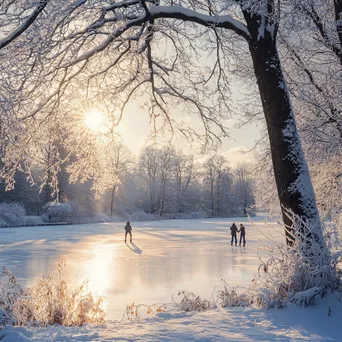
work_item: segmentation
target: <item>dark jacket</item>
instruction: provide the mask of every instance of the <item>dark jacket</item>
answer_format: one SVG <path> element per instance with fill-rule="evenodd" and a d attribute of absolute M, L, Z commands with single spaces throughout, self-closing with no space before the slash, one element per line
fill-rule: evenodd
<path fill-rule="evenodd" d="M 234 222 L 233 224 L 230 228 L 231 232 L 231 235 L 236 235 L 236 234 L 238 230 Z"/>
<path fill-rule="evenodd" d="M 245 236 L 245 227 L 243 226 L 241 226 L 239 231 L 237 232 L 240 232 L 241 236 Z"/>
<path fill-rule="evenodd" d="M 132 228 L 130 224 L 126 224 L 125 229 L 126 232 L 131 232 L 132 230 Z"/>

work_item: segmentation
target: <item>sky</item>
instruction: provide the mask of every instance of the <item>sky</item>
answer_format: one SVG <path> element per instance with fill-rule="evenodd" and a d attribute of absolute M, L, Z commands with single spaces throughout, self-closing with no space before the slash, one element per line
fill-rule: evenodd
<path fill-rule="evenodd" d="M 222 144 L 217 153 L 224 155 L 227 159 L 232 167 L 236 166 L 240 162 L 249 162 L 254 160 L 254 151 L 249 152 L 261 136 L 261 127 L 257 126 L 256 123 L 246 125 L 241 128 L 237 128 L 238 118 L 234 118 L 226 122 L 230 132 L 230 137 L 223 139 Z M 119 126 L 119 131 L 122 136 L 123 143 L 137 156 L 145 146 L 155 141 L 149 137 L 152 127 L 149 123 L 149 117 L 147 113 L 133 104 L 131 104 L 126 112 Z M 192 145 L 177 133 L 172 140 L 172 144 L 175 148 L 180 149 L 187 154 L 192 154 L 202 160 L 198 146 Z M 158 136 L 155 142 L 168 144 L 169 138 L 166 133 Z M 194 118 L 194 125 L 200 124 L 200 120 Z"/>

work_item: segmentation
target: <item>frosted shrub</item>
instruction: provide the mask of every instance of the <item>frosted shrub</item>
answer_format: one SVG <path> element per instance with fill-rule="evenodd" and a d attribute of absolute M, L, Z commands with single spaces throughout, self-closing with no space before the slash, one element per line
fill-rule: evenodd
<path fill-rule="evenodd" d="M 178 296 L 182 296 L 182 298 L 180 302 L 175 302 L 176 307 L 178 310 L 187 312 L 194 311 L 205 311 L 214 307 L 214 304 L 208 300 L 200 298 L 200 297 L 191 292 L 182 291 L 178 293 Z"/>
<path fill-rule="evenodd" d="M 318 296 L 324 296 L 329 289 L 334 291 L 339 285 L 337 265 L 341 259 L 341 252 L 333 254 L 329 252 L 325 245 L 325 241 L 314 234 L 314 228 L 311 227 L 298 216 L 293 215 L 294 221 L 294 227 L 291 231 L 294 235 L 295 240 L 292 246 L 288 246 L 284 243 L 274 241 L 269 245 L 264 248 L 268 248 L 271 256 L 267 261 L 261 261 L 257 274 L 248 291 L 251 302 L 259 306 L 266 307 L 284 307 L 288 301 L 298 302 L 308 304 L 312 304 Z M 307 299 L 303 298 L 307 294 Z M 303 299 L 298 301 L 298 297 Z"/>
<path fill-rule="evenodd" d="M 129 305 L 127 305 L 122 318 L 124 320 L 131 320 L 144 317 L 147 317 L 147 315 L 152 315 L 160 313 L 165 312 L 173 308 L 173 304 L 154 304 L 150 305 L 140 304 L 136 305 L 133 301 L 133 303 Z"/>
<path fill-rule="evenodd" d="M 40 216 L 26 216 L 25 219 L 25 226 L 37 226 L 45 224 Z"/>
<path fill-rule="evenodd" d="M 189 213 L 167 213 L 162 216 L 162 219 L 201 219 L 209 216 L 206 213 L 202 212 L 191 212 Z"/>
<path fill-rule="evenodd" d="M 222 289 L 218 291 L 216 303 L 223 307 L 247 306 L 250 304 L 248 296 L 246 293 L 238 294 L 238 291 L 236 287 L 231 287 L 223 280 L 224 285 Z"/>
<path fill-rule="evenodd" d="M 144 212 L 140 210 L 130 214 L 123 215 L 126 220 L 133 221 L 148 221 L 157 220 L 157 219 L 156 215 Z"/>
<path fill-rule="evenodd" d="M 156 314 L 164 312 L 177 312 L 181 311 L 190 312 L 197 312 L 209 310 L 216 307 L 215 302 L 203 299 L 191 292 L 184 291 L 180 291 L 177 296 L 181 296 L 181 300 L 177 301 L 173 300 L 173 303 L 155 304 L 150 305 L 140 304 L 136 305 L 134 302 L 129 305 L 127 305 L 123 315 L 123 319 L 131 320 L 144 317 L 144 316 Z"/>
<path fill-rule="evenodd" d="M 96 223 L 100 223 L 109 222 L 111 221 L 111 217 L 110 219 L 106 214 L 103 213 L 99 213 L 97 214 L 92 218 L 92 222 Z"/>
<path fill-rule="evenodd" d="M 78 286 L 71 287 L 69 282 L 64 276 L 63 272 L 66 266 L 64 259 L 62 257 L 58 265 L 58 272 L 51 276 L 39 278 L 34 286 L 24 291 L 17 283 L 16 279 L 7 271 L 7 281 L 1 285 L 1 299 L 0 306 L 7 314 L 12 319 L 14 324 L 19 325 L 44 326 L 56 324 L 67 326 L 79 326 L 87 323 L 104 324 L 105 314 L 101 307 L 102 298 L 94 298 L 92 294 L 88 292 L 87 281 Z"/>
<path fill-rule="evenodd" d="M 26 212 L 24 208 L 21 204 L 17 203 L 1 203 L 0 206 L 0 225 L 4 227 L 11 227 L 24 226 L 25 224 L 25 218 Z"/>
<path fill-rule="evenodd" d="M 0 327 L 6 324 L 14 324 L 15 322 L 13 315 L 13 306 L 19 299 L 23 294 L 23 289 L 18 283 L 16 278 L 11 273 L 7 268 L 3 268 L 1 275 L 0 288 Z"/>
<path fill-rule="evenodd" d="M 305 306 L 314 304 L 315 303 L 317 298 L 320 298 L 322 294 L 322 290 L 318 287 L 314 287 L 309 289 L 305 291 L 297 292 L 291 299 L 291 301 L 295 303 L 305 307 Z"/>
<path fill-rule="evenodd" d="M 44 215 L 43 216 L 44 221 L 51 222 L 60 222 L 67 221 L 68 219 L 71 215 L 73 211 L 72 206 L 68 203 L 50 203 L 50 202 L 43 206 Z"/>

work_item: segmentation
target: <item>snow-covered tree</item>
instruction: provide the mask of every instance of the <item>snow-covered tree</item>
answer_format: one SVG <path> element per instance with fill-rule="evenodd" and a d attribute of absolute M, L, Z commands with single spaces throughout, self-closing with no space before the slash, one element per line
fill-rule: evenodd
<path fill-rule="evenodd" d="M 229 175 L 228 163 L 225 157 L 221 155 L 214 155 L 209 157 L 203 165 L 203 177 L 204 183 L 207 187 L 209 195 L 209 206 L 212 217 L 219 216 L 223 215 L 223 210 L 222 201 L 224 198 L 224 196 L 228 189 L 223 186 L 223 182 L 225 175 Z M 230 185 L 228 182 L 226 185 Z"/>
<path fill-rule="evenodd" d="M 245 163 L 239 163 L 234 171 L 235 179 L 235 184 L 236 194 L 241 207 L 242 207 L 244 215 L 248 214 L 247 213 L 247 209 L 253 204 L 254 195 L 253 197 L 253 184 L 252 175 L 251 171 L 250 166 Z"/>
<path fill-rule="evenodd" d="M 176 187 L 176 204 L 178 212 L 184 212 L 184 208 L 186 196 L 189 187 L 196 178 L 198 174 L 195 168 L 196 168 L 193 156 L 188 156 L 184 154 L 180 151 L 177 151 L 174 158 L 174 180 Z"/>
<path fill-rule="evenodd" d="M 106 148 L 106 155 L 105 157 L 106 163 L 104 167 L 108 171 L 104 173 L 106 178 L 110 183 L 107 187 L 111 187 L 110 208 L 110 213 L 112 217 L 113 215 L 115 202 L 115 198 L 118 188 L 119 184 L 121 184 L 125 177 L 129 172 L 129 170 L 132 165 L 132 159 L 131 154 L 127 147 L 123 143 L 119 142 L 111 142 Z"/>
<path fill-rule="evenodd" d="M 150 209 L 150 213 L 155 213 L 157 204 L 157 195 L 159 166 L 158 162 L 159 156 L 159 150 L 154 147 L 146 147 L 142 152 L 140 156 L 139 167 L 141 172 L 146 178 L 148 185 L 147 190 L 149 195 Z"/>

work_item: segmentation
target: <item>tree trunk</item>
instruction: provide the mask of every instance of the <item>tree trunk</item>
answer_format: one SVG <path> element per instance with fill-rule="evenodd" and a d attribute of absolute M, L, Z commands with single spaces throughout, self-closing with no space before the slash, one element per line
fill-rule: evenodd
<path fill-rule="evenodd" d="M 282 214 L 285 225 L 290 227 L 290 231 L 286 231 L 287 243 L 292 245 L 294 237 L 290 234 L 293 222 L 285 213 L 284 208 L 290 210 L 295 214 L 301 217 L 310 224 L 311 228 L 316 230 L 313 232 L 321 241 L 322 235 L 320 224 L 320 220 L 317 208 L 315 196 L 308 169 L 302 149 L 291 104 L 274 38 L 270 35 L 256 42 L 250 43 L 250 50 L 252 57 L 256 76 L 267 125 L 271 149 L 272 158 L 275 177 L 280 203 L 282 207 Z"/>
<path fill-rule="evenodd" d="M 216 202 L 217 207 L 216 209 L 217 215 L 215 216 L 219 217 L 220 215 L 220 177 L 218 174 L 217 183 L 217 204 Z"/>
<path fill-rule="evenodd" d="M 210 188 L 211 194 L 211 216 L 214 217 L 214 180 L 212 179 L 209 181 L 211 182 L 210 186 L 211 184 L 211 190 Z"/>
<path fill-rule="evenodd" d="M 111 203 L 110 210 L 111 216 L 112 218 L 113 214 L 114 201 L 116 189 L 116 185 L 114 185 L 112 189 L 111 199 Z"/>
<path fill-rule="evenodd" d="M 164 212 L 165 195 L 166 184 L 166 180 L 165 178 L 162 182 L 161 196 L 160 205 L 160 213 L 159 211 L 160 216 L 162 216 Z"/>
<path fill-rule="evenodd" d="M 151 178 L 149 181 L 149 187 L 150 203 L 150 211 L 153 215 L 155 211 L 154 198 L 155 198 L 154 193 L 154 181 L 152 182 Z"/>

